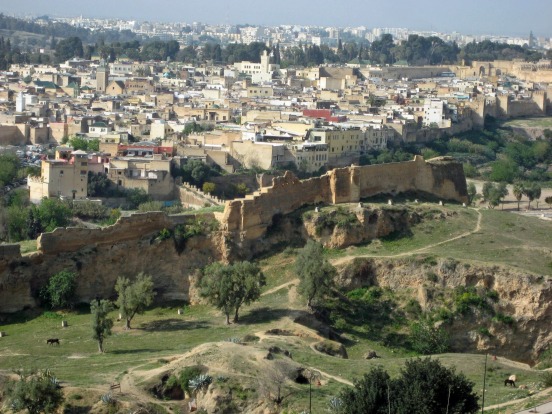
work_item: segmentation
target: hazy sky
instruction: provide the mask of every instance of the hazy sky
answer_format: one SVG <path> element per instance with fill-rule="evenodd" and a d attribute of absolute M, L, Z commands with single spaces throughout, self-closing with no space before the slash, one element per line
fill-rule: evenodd
<path fill-rule="evenodd" d="M 189 23 L 196 21 L 208 23 L 246 23 L 263 25 L 296 24 L 331 26 L 403 27 L 418 30 L 433 30 L 445 32 L 457 31 L 466 34 L 500 34 L 528 36 L 530 29 L 538 36 L 552 37 L 552 0 L 356 0 L 202 0 L 197 1 L 180 0 L 0 0 L 0 11 L 5 14 L 30 15 L 74 16 L 107 17 L 155 21 L 179 21 Z"/>

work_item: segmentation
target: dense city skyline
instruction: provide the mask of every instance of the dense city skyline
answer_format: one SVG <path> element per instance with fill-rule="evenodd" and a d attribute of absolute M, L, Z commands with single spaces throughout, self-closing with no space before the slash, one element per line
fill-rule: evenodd
<path fill-rule="evenodd" d="M 362 0 L 349 0 L 338 3 L 327 0 L 319 0 L 314 7 L 304 1 L 281 0 L 270 4 L 270 8 L 265 4 L 248 0 L 213 0 L 193 9 L 186 3 L 174 0 L 159 0 L 155 2 L 155 10 L 152 12 L 152 3 L 145 0 L 130 0 L 85 2 L 81 0 L 58 0 L 54 3 L 36 0 L 21 0 L 3 5 L 1 12 L 18 16 L 47 14 L 53 16 L 66 17 L 82 15 L 93 18 L 116 18 L 136 20 L 193 22 L 198 21 L 215 24 L 221 23 L 236 24 L 274 25 L 287 24 L 331 26 L 404 27 L 415 30 L 451 32 L 455 31 L 467 34 L 484 34 L 526 36 L 532 31 L 538 36 L 552 36 L 552 30 L 549 24 L 549 18 L 552 14 L 552 3 L 539 0 L 488 0 L 484 1 L 470 0 L 445 4 L 441 1 L 431 0 L 419 0 L 414 7 L 410 0 L 398 0 L 386 3 Z"/>

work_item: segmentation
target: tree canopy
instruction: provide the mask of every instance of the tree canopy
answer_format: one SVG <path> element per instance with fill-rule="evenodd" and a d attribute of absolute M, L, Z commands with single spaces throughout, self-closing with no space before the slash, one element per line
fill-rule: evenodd
<path fill-rule="evenodd" d="M 113 305 L 109 300 L 100 300 L 93 300 L 91 303 L 92 325 L 92 338 L 98 341 L 99 352 L 103 354 L 104 350 L 103 345 L 106 338 L 111 335 L 111 329 L 113 326 L 113 319 L 110 318 L 108 314 L 113 310 Z"/>
<path fill-rule="evenodd" d="M 474 384 L 461 373 L 456 373 L 454 368 L 446 368 L 437 360 L 427 358 L 406 361 L 405 365 L 397 378 L 392 378 L 380 367 L 375 367 L 361 379 L 356 381 L 354 387 L 343 390 L 340 395 L 341 404 L 338 413 L 343 414 L 386 414 L 390 412 L 402 414 L 439 414 L 452 413 L 463 414 L 476 413 L 479 409 L 478 398 L 473 389 Z"/>
<path fill-rule="evenodd" d="M 70 306 L 72 303 L 72 299 L 76 286 L 76 274 L 67 270 L 63 270 L 50 277 L 47 284 L 42 291 L 42 295 L 52 308 L 64 308 Z"/>
<path fill-rule="evenodd" d="M 42 414 L 40 413 L 51 414 L 56 413 L 59 407 L 64 402 L 64 396 L 56 378 L 48 371 L 30 372 L 18 371 L 19 379 L 15 381 L 12 381 L 7 384 L 7 394 L 10 405 L 14 412 L 18 412 L 25 409 L 31 414 Z"/>
<path fill-rule="evenodd" d="M 260 297 L 262 287 L 266 282 L 264 275 L 256 264 L 245 261 L 228 265 L 224 265 L 218 262 L 209 265 L 203 270 L 203 274 L 200 282 L 200 295 L 205 298 L 214 306 L 225 314 L 226 318 L 226 323 L 230 324 L 230 313 L 234 313 L 234 322 L 238 322 L 239 318 L 239 310 L 242 305 L 247 305 L 256 300 Z"/>
<path fill-rule="evenodd" d="M 307 299 L 307 306 L 312 307 L 315 303 L 323 300 L 331 291 L 334 285 L 334 279 L 336 272 L 335 268 L 323 257 L 323 246 L 319 243 L 309 239 L 304 247 L 300 250 L 295 263 L 295 270 L 299 278 L 298 292 Z"/>
<path fill-rule="evenodd" d="M 115 287 L 118 297 L 115 303 L 126 322 L 126 328 L 131 329 L 131 322 L 136 314 L 142 314 L 149 305 L 151 305 L 156 294 L 153 289 L 153 282 L 151 276 L 147 276 L 142 273 L 141 272 L 133 283 L 129 279 L 122 277 L 118 277 Z"/>

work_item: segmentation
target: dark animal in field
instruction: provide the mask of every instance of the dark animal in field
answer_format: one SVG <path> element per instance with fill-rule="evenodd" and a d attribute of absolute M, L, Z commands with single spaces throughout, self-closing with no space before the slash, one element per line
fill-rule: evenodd
<path fill-rule="evenodd" d="M 48 339 L 47 339 L 46 343 L 50 345 L 51 345 L 55 344 L 60 345 L 60 340 L 57 338 L 50 338 Z"/>
<path fill-rule="evenodd" d="M 516 388 L 516 386 L 515 381 L 510 379 L 506 379 L 504 382 L 504 386 L 510 385 L 515 388 Z"/>

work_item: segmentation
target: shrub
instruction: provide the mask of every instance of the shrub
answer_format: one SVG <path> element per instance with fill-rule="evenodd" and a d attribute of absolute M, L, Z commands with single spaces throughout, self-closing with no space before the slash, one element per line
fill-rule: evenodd
<path fill-rule="evenodd" d="M 163 211 L 163 203 L 160 201 L 148 201 L 144 203 L 141 203 L 138 207 L 138 211 L 143 212 Z"/>
<path fill-rule="evenodd" d="M 552 372 L 550 371 L 544 371 L 546 372 L 542 372 L 541 377 L 542 382 L 545 387 L 552 387 Z"/>
<path fill-rule="evenodd" d="M 446 352 L 449 348 L 449 337 L 447 332 L 441 327 L 436 326 L 431 318 L 426 317 L 417 322 L 413 323 L 410 330 L 410 338 L 412 349 L 421 354 L 426 355 Z"/>
<path fill-rule="evenodd" d="M 367 289 L 368 288 L 358 288 L 347 292 L 347 297 L 350 299 L 354 299 L 359 300 L 363 298 L 366 293 Z"/>
<path fill-rule="evenodd" d="M 364 296 L 364 300 L 368 302 L 372 303 L 376 301 L 383 296 L 383 289 L 379 287 L 375 286 L 373 286 L 369 288 Z"/>
<path fill-rule="evenodd" d="M 119 209 L 111 209 L 108 216 L 102 223 L 102 224 L 107 225 L 112 225 L 116 223 L 117 221 L 121 216 L 121 210 Z"/>
<path fill-rule="evenodd" d="M 76 274 L 72 272 L 64 270 L 52 276 L 49 280 L 47 285 L 42 289 L 41 294 L 42 298 L 53 308 L 63 308 L 71 305 L 71 300 L 76 287 Z"/>
<path fill-rule="evenodd" d="M 170 230 L 165 228 L 158 233 L 157 239 L 163 241 L 161 240 L 166 240 L 172 237 L 172 234 Z"/>
<path fill-rule="evenodd" d="M 214 183 L 210 182 L 205 182 L 204 184 L 203 182 L 202 191 L 205 193 L 210 194 L 216 191 L 216 186 Z"/>
<path fill-rule="evenodd" d="M 109 214 L 109 210 L 104 206 L 98 203 L 87 201 L 83 202 L 74 202 L 72 206 L 72 213 L 73 215 L 82 219 L 91 219 L 98 220 L 106 218 Z"/>
<path fill-rule="evenodd" d="M 456 311 L 462 314 L 466 314 L 473 306 L 480 309 L 488 309 L 489 307 L 487 302 L 484 298 L 479 295 L 474 287 L 461 287 L 455 290 L 455 299 L 454 297 Z"/>
<path fill-rule="evenodd" d="M 422 308 L 420 304 L 417 300 L 413 299 L 410 299 L 407 303 L 405 307 L 405 311 L 410 315 L 413 316 L 417 316 L 421 314 L 422 312 Z"/>
<path fill-rule="evenodd" d="M 180 386 L 184 392 L 190 396 L 192 395 L 192 390 L 189 385 L 190 380 L 196 378 L 204 372 L 204 368 L 200 366 L 192 366 L 184 368 L 178 375 L 178 378 Z"/>
<path fill-rule="evenodd" d="M 436 273 L 435 273 L 431 271 L 426 274 L 426 276 L 427 280 L 434 283 L 437 283 L 439 279 Z"/>
<path fill-rule="evenodd" d="M 151 200 L 151 196 L 150 196 L 142 189 L 128 189 L 126 192 L 126 200 L 129 209 L 136 209 L 141 204 L 143 204 Z"/>
<path fill-rule="evenodd" d="M 487 327 L 480 327 L 478 330 L 479 334 L 481 334 L 483 336 L 490 337 L 488 338 L 492 337 L 492 335 Z"/>
<path fill-rule="evenodd" d="M 499 296 L 498 292 L 497 292 L 493 290 L 488 290 L 486 293 L 486 297 L 493 301 L 494 302 L 498 302 L 499 300 Z"/>
<path fill-rule="evenodd" d="M 508 325 L 512 325 L 515 323 L 515 319 L 512 317 L 508 315 L 505 315 L 501 313 L 497 313 L 494 317 L 493 319 L 494 321 Z"/>
<path fill-rule="evenodd" d="M 242 338 L 242 342 L 258 342 L 260 338 L 259 337 L 255 335 L 247 334 Z"/>
<path fill-rule="evenodd" d="M 448 321 L 452 320 L 453 316 L 452 312 L 447 308 L 445 307 L 441 307 L 436 313 L 436 318 L 439 320 L 444 321 Z"/>

